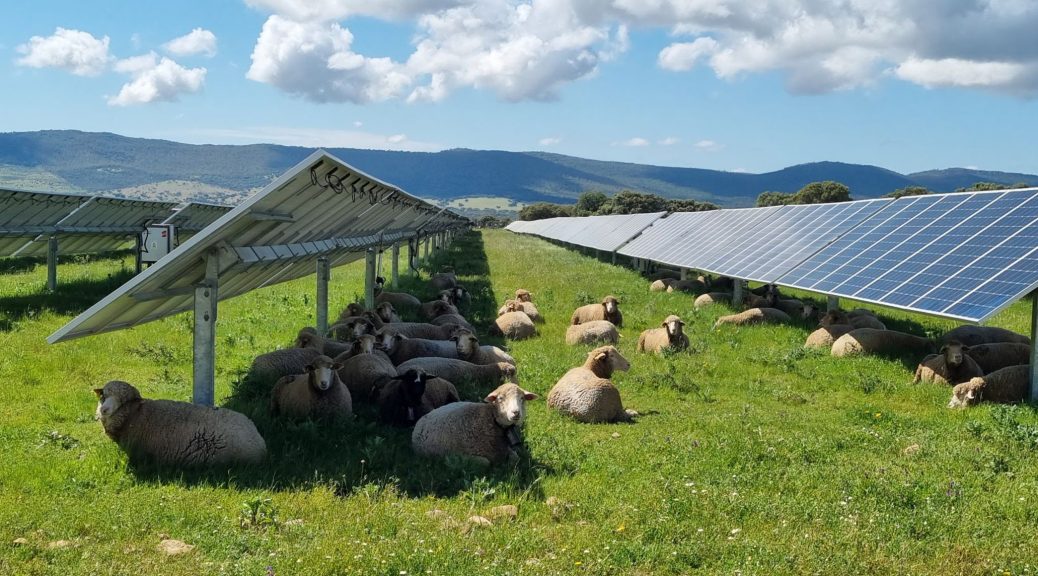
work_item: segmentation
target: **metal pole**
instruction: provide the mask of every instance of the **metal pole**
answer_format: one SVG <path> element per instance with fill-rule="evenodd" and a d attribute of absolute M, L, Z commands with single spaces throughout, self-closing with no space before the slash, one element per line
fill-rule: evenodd
<path fill-rule="evenodd" d="M 732 300 L 733 306 L 737 306 L 741 304 L 743 299 L 743 284 L 742 280 L 737 279 L 733 279 L 733 293 Z"/>
<path fill-rule="evenodd" d="M 1032 294 L 1031 338 L 1032 342 L 1030 361 L 1030 382 L 1029 397 L 1032 402 L 1038 399 L 1038 352 L 1038 340 L 1035 339 L 1038 334 L 1038 291 Z"/>
<path fill-rule="evenodd" d="M 428 260 L 429 256 L 430 249 L 430 245 L 432 238 L 431 236 L 426 238 L 424 243 L 423 254 L 423 259 L 422 257 L 423 262 Z"/>
<path fill-rule="evenodd" d="M 838 296 L 828 295 L 827 298 L 827 311 L 831 311 L 839 309 L 840 305 Z"/>
<path fill-rule="evenodd" d="M 397 289 L 398 285 L 398 263 L 400 252 L 400 248 L 399 244 L 393 244 L 391 252 L 392 256 L 392 287 Z"/>
<path fill-rule="evenodd" d="M 317 276 L 316 321 L 318 334 L 323 335 L 327 332 L 328 326 L 328 289 L 330 277 L 330 272 L 329 261 L 325 256 L 317 259 Z"/>
<path fill-rule="evenodd" d="M 56 290 L 57 278 L 58 241 L 57 236 L 50 236 L 48 239 L 47 264 L 47 290 L 52 292 Z"/>
<path fill-rule="evenodd" d="M 418 250 L 417 245 L 417 238 L 408 242 L 408 271 L 412 276 L 417 274 L 417 271 L 415 269 L 415 262 L 417 255 Z"/>
<path fill-rule="evenodd" d="M 366 252 L 366 266 L 365 289 L 365 306 L 369 309 L 375 308 L 375 296 L 374 291 L 376 271 L 376 256 L 374 248 L 368 248 Z"/>
<path fill-rule="evenodd" d="M 614 265 L 616 265 L 617 261 L 617 254 L 615 251 L 610 254 L 612 254 L 611 259 L 611 263 Z"/>
<path fill-rule="evenodd" d="M 687 280 L 688 273 L 688 269 L 683 267 L 681 268 L 680 269 L 680 280 L 685 281 L 683 280 Z"/>
<path fill-rule="evenodd" d="M 215 327 L 217 316 L 218 265 L 219 261 L 217 253 L 213 251 L 206 256 L 206 277 L 203 283 L 196 286 L 194 292 L 193 385 L 193 403 L 208 406 L 214 405 L 215 391 Z"/>

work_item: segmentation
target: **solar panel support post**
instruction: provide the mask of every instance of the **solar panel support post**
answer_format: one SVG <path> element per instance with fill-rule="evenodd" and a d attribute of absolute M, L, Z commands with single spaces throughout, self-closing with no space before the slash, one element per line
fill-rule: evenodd
<path fill-rule="evenodd" d="M 193 380 L 193 403 L 201 405 L 210 406 L 214 405 L 215 389 L 215 330 L 218 300 L 217 296 L 219 259 L 216 251 L 210 251 L 206 256 L 206 279 L 194 288 Z"/>
<path fill-rule="evenodd" d="M 680 269 L 680 280 L 685 281 L 683 280 L 687 280 L 688 274 L 688 269 L 683 267 L 681 268 Z"/>
<path fill-rule="evenodd" d="M 832 311 L 840 308 L 839 296 L 829 295 L 827 297 L 827 311 Z"/>
<path fill-rule="evenodd" d="M 52 292 L 56 290 L 57 282 L 58 236 L 50 236 L 48 239 L 47 262 L 47 290 Z"/>
<path fill-rule="evenodd" d="M 1038 399 L 1038 347 L 1032 345 L 1031 349 L 1030 364 L 1029 398 L 1032 402 Z M 1036 336 L 1038 336 L 1038 290 L 1031 295 L 1032 304 L 1031 327 L 1031 341 L 1036 343 Z"/>
<path fill-rule="evenodd" d="M 617 253 L 618 252 L 614 251 L 611 254 L 611 263 L 616 266 L 617 260 Z"/>
<path fill-rule="evenodd" d="M 391 272 L 392 288 L 398 288 L 398 274 L 399 270 L 398 263 L 400 252 L 400 248 L 399 243 L 393 243 L 391 251 L 391 259 L 392 263 L 391 266 L 392 274 Z"/>
<path fill-rule="evenodd" d="M 330 277 L 329 262 L 326 257 L 321 257 L 317 259 L 317 274 L 316 321 L 318 334 L 323 335 L 327 332 L 328 326 L 328 289 Z"/>
<path fill-rule="evenodd" d="M 743 299 L 743 284 L 742 280 L 737 279 L 733 279 L 733 291 L 732 300 L 733 306 L 737 306 L 742 303 Z"/>
<path fill-rule="evenodd" d="M 376 256 L 374 248 L 368 248 L 366 252 L 365 296 L 365 306 L 369 309 L 375 308 L 375 296 L 374 292 L 376 271 Z"/>

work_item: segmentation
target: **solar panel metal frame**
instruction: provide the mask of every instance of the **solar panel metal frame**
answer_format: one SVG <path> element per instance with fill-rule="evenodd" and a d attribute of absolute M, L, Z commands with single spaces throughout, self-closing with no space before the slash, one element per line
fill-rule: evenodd
<path fill-rule="evenodd" d="M 48 337 L 50 344 L 137 325 L 192 309 L 194 288 L 206 281 L 206 258 L 216 258 L 219 275 L 218 299 L 223 301 L 254 289 L 314 274 L 318 258 L 328 258 L 330 268 L 363 258 L 366 247 L 384 246 L 414 235 L 422 225 L 445 222 L 450 226 L 460 226 L 468 221 L 448 211 L 442 211 L 392 185 L 363 173 L 323 150 L 317 151 L 249 198 Z M 327 183 L 331 173 L 343 186 L 339 192 L 320 183 Z M 375 204 L 370 204 L 370 193 L 375 193 Z"/>
<path fill-rule="evenodd" d="M 182 242 L 217 220 L 221 216 L 231 210 L 233 206 L 195 202 L 190 202 L 160 223 L 175 226 L 178 237 Z"/>
<path fill-rule="evenodd" d="M 4 189 L 0 189 L 0 257 L 13 256 L 40 235 L 55 231 L 55 225 L 91 198 L 88 196 Z"/>

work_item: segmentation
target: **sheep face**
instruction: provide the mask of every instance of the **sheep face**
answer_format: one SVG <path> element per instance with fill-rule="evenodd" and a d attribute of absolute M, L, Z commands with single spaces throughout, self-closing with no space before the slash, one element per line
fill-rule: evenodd
<path fill-rule="evenodd" d="M 604 346 L 594 350 L 589 353 L 589 357 L 595 363 L 608 367 L 608 373 L 619 371 L 627 371 L 630 367 L 628 360 L 622 356 L 618 350 L 613 346 Z"/>
<path fill-rule="evenodd" d="M 484 401 L 493 405 L 495 421 L 503 428 L 516 427 L 521 427 L 525 420 L 525 401 L 530 401 L 536 399 L 537 395 L 523 390 L 513 383 L 507 383 L 500 386 L 485 397 Z"/>
<path fill-rule="evenodd" d="M 355 302 L 347 305 L 346 309 L 349 316 L 359 316 L 363 314 L 366 310 L 364 306 L 360 304 Z"/>
<path fill-rule="evenodd" d="M 300 330 L 295 341 L 295 348 L 312 348 L 320 351 L 322 349 L 322 345 L 315 329 L 311 327 L 307 327 Z"/>
<path fill-rule="evenodd" d="M 953 388 L 952 395 L 948 405 L 949 408 L 956 408 L 972 406 L 979 403 L 983 389 L 986 384 L 982 378 L 976 377 L 967 382 L 958 384 Z"/>
<path fill-rule="evenodd" d="M 353 344 L 352 352 L 356 355 L 363 354 L 369 354 L 373 353 L 376 337 L 370 334 L 364 334 L 356 339 Z"/>
<path fill-rule="evenodd" d="M 453 294 L 451 290 L 442 290 L 439 294 L 437 299 L 444 302 L 448 303 L 452 303 Z"/>
<path fill-rule="evenodd" d="M 380 290 L 384 287 L 385 281 L 386 281 L 384 277 L 380 276 L 376 276 L 375 283 L 375 287 Z"/>
<path fill-rule="evenodd" d="M 474 356 L 478 353 L 480 344 L 476 336 L 469 331 L 465 331 L 450 339 L 456 343 L 456 348 L 459 358 L 470 358 Z"/>
<path fill-rule="evenodd" d="M 334 385 L 338 370 L 342 368 L 342 364 L 334 361 L 330 358 L 326 356 L 318 356 L 306 368 L 310 385 L 315 389 L 319 391 L 327 391 Z"/>
<path fill-rule="evenodd" d="M 121 381 L 108 381 L 103 388 L 93 389 L 98 398 L 98 406 L 96 410 L 95 417 L 105 424 L 110 416 L 116 412 L 122 405 L 128 402 L 141 399 L 139 391 L 134 387 L 128 383 Z"/>
<path fill-rule="evenodd" d="M 461 286 L 456 286 L 451 292 L 451 303 L 457 304 L 465 299 L 468 294 L 467 290 Z"/>
<path fill-rule="evenodd" d="M 819 311 L 813 304 L 805 304 L 803 308 L 802 316 L 801 316 L 803 320 L 810 320 L 818 315 Z"/>
<path fill-rule="evenodd" d="M 682 335 L 684 323 L 678 316 L 672 315 L 666 318 L 662 324 L 667 330 L 668 335 L 671 340 Z"/>
<path fill-rule="evenodd" d="M 510 312 L 523 311 L 521 303 L 515 300 L 509 300 L 505 302 L 506 313 Z"/>
<path fill-rule="evenodd" d="M 843 310 L 830 310 L 820 318 L 819 327 L 826 327 L 837 324 L 849 324 L 850 322 L 848 315 Z"/>
<path fill-rule="evenodd" d="M 940 349 L 939 353 L 943 355 L 947 366 L 954 368 L 961 366 L 963 361 L 964 352 L 969 351 L 968 347 L 957 341 L 949 341 Z"/>
<path fill-rule="evenodd" d="M 382 350 L 388 354 L 393 352 L 406 337 L 400 334 L 386 330 L 382 330 L 375 337 L 375 342 L 373 346 L 376 349 Z"/>
<path fill-rule="evenodd" d="M 522 302 L 532 302 L 532 295 L 529 291 L 522 289 L 517 289 L 515 295 L 516 299 Z"/>
<path fill-rule="evenodd" d="M 353 341 L 366 334 L 370 334 L 374 332 L 374 324 L 365 317 L 363 318 L 354 318 L 338 324 L 333 327 L 332 336 L 343 341 Z M 370 312 L 366 312 L 365 315 L 370 314 Z"/>
<path fill-rule="evenodd" d="M 606 313 L 610 315 L 615 314 L 618 309 L 618 300 L 613 296 L 606 296 L 602 301 L 603 306 L 605 307 Z"/>
<path fill-rule="evenodd" d="M 376 307 L 376 314 L 381 318 L 383 322 L 392 322 L 394 316 L 396 312 L 394 308 L 391 303 L 387 302 L 383 302 Z"/>

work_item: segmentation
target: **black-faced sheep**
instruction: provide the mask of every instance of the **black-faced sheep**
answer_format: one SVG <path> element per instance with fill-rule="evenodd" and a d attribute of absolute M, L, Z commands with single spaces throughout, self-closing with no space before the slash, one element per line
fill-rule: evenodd
<path fill-rule="evenodd" d="M 813 349 L 822 349 L 831 350 L 833 343 L 841 336 L 856 328 L 846 324 L 836 324 L 818 328 L 808 336 L 803 347 Z"/>
<path fill-rule="evenodd" d="M 770 323 L 787 323 L 791 321 L 790 316 L 781 310 L 766 307 L 764 308 L 751 308 L 737 314 L 723 316 L 719 317 L 715 323 L 714 328 L 728 324 L 738 326 L 743 326 Z"/>
<path fill-rule="evenodd" d="M 459 359 L 429 357 L 413 358 L 397 366 L 397 374 L 402 374 L 410 370 L 420 370 L 447 380 L 456 385 L 460 385 L 467 382 L 480 389 L 487 389 L 495 387 L 505 382 L 518 383 L 516 366 L 505 362 L 483 365 L 479 365 Z"/>
<path fill-rule="evenodd" d="M 107 435 L 114 440 L 132 461 L 148 461 L 161 465 L 179 467 L 224 466 L 259 464 L 266 459 L 266 445 L 252 421 L 244 415 L 228 409 L 210 407 L 175 401 L 143 399 L 135 387 L 123 381 L 110 381 L 102 388 L 94 390 L 98 397 L 97 415 Z"/>
<path fill-rule="evenodd" d="M 662 323 L 660 328 L 649 329 L 642 332 L 639 338 L 636 349 L 640 352 L 650 352 L 658 354 L 662 354 L 664 350 L 678 351 L 687 349 L 689 345 L 689 339 L 683 331 L 684 322 L 677 315 L 669 315 Z"/>
<path fill-rule="evenodd" d="M 1030 338 L 1009 330 L 1001 328 L 970 325 L 962 325 L 946 333 L 942 338 L 942 343 L 954 340 L 971 347 L 977 345 L 1003 342 L 1027 344 L 1031 344 Z"/>
<path fill-rule="evenodd" d="M 953 385 L 967 381 L 974 377 L 982 376 L 984 373 L 974 360 L 965 353 L 969 349 L 956 341 L 950 341 L 943 345 L 937 354 L 927 356 L 917 367 L 914 378 L 912 383 L 927 382 Z"/>
<path fill-rule="evenodd" d="M 591 351 L 583 365 L 571 369 L 554 385 L 549 393 L 547 403 L 549 407 L 571 416 L 579 421 L 588 423 L 626 421 L 634 414 L 623 409 L 619 391 L 609 379 L 616 370 L 625 371 L 629 369 L 629 362 L 612 346 L 604 346 Z"/>
<path fill-rule="evenodd" d="M 513 310 L 498 316 L 489 330 L 492 335 L 501 335 L 514 340 L 519 340 L 529 338 L 537 335 L 537 331 L 536 327 L 530 318 L 525 312 Z"/>
<path fill-rule="evenodd" d="M 993 372 L 1002 368 L 1030 363 L 1031 351 L 1031 346 L 1021 343 L 999 342 L 1000 343 L 983 344 L 970 347 L 966 350 L 966 354 L 974 360 L 985 374 Z"/>
<path fill-rule="evenodd" d="M 486 464 L 518 461 L 517 451 L 523 444 L 521 432 L 525 417 L 525 402 L 536 399 L 538 395 L 525 391 L 510 382 L 498 387 L 484 398 L 484 403 L 457 402 L 435 409 L 418 420 L 412 434 L 412 448 L 418 455 L 442 457 L 453 454 L 467 456 Z"/>
<path fill-rule="evenodd" d="M 708 292 L 697 297 L 694 302 L 694 307 L 698 309 L 719 303 L 731 304 L 733 295 L 732 293 L 726 292 Z"/>
<path fill-rule="evenodd" d="M 378 400 L 380 421 L 391 425 L 402 427 L 411 427 L 424 415 L 441 406 L 460 401 L 456 388 L 447 380 L 429 375 L 419 370 L 410 370 L 383 385 Z"/>
<path fill-rule="evenodd" d="M 342 365 L 337 373 L 350 392 L 354 403 L 370 400 L 383 384 L 396 376 L 397 372 L 396 367 L 383 352 L 374 348 L 376 337 L 372 335 L 363 335 L 355 341 L 353 350 L 336 357 L 335 361 Z"/>
<path fill-rule="evenodd" d="M 617 344 L 620 337 L 618 330 L 614 324 L 606 320 L 594 320 L 577 325 L 571 325 L 567 328 L 565 340 L 568 345 L 591 344 Z"/>
<path fill-rule="evenodd" d="M 973 378 L 967 382 L 958 384 L 954 387 L 948 407 L 952 408 L 972 406 L 982 401 L 1001 403 L 1012 403 L 1024 401 L 1029 396 L 1030 386 L 1030 365 L 1019 365 L 1000 369 L 984 376 Z"/>
<path fill-rule="evenodd" d="M 577 308 L 571 316 L 570 324 L 575 325 L 594 320 L 606 320 L 611 322 L 619 328 L 622 328 L 623 317 L 619 307 L 619 303 L 616 297 L 610 295 L 603 298 L 601 302 L 597 304 L 590 304 Z"/>
<path fill-rule="evenodd" d="M 352 402 L 350 392 L 338 375 L 337 370 L 342 369 L 342 364 L 326 356 L 319 356 L 308 366 L 304 374 L 283 377 L 275 385 L 271 395 L 270 412 L 273 416 L 283 415 L 297 419 L 328 419 L 347 418 L 352 415 Z"/>
<path fill-rule="evenodd" d="M 930 339 L 896 331 L 867 328 L 857 328 L 836 339 L 831 348 L 831 356 L 840 357 L 863 355 L 877 355 L 898 356 L 908 354 L 926 354 L 934 352 L 936 348 L 934 342 Z"/>

